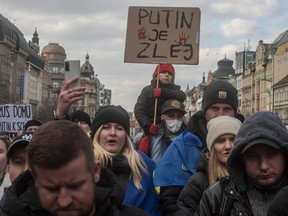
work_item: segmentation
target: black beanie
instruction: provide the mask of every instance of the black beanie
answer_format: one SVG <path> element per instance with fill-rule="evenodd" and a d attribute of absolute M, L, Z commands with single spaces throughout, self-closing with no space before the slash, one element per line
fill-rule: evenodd
<path fill-rule="evenodd" d="M 92 130 L 91 137 L 93 138 L 96 132 L 99 128 L 101 126 L 106 123 L 110 122 L 111 123 L 117 123 L 121 125 L 124 129 L 129 137 L 130 133 L 130 121 L 129 116 L 126 110 L 120 106 L 110 105 L 102 107 L 101 107 L 96 114 L 92 124 Z"/>
<path fill-rule="evenodd" d="M 28 127 L 33 126 L 41 126 L 43 123 L 40 121 L 36 119 L 32 119 L 32 120 L 27 121 L 24 126 L 24 131 L 26 131 Z"/>
<path fill-rule="evenodd" d="M 90 129 L 91 127 L 91 120 L 88 114 L 85 112 L 81 110 L 77 110 L 77 111 L 72 112 L 70 116 L 71 121 L 74 122 L 82 121 L 89 125 Z"/>
<path fill-rule="evenodd" d="M 214 79 L 208 86 L 207 86 L 203 89 L 204 93 L 203 92 L 202 108 L 204 115 L 206 111 L 212 104 L 219 103 L 223 103 L 230 104 L 234 110 L 236 115 L 238 107 L 238 92 L 236 88 L 229 82 L 225 80 Z"/>

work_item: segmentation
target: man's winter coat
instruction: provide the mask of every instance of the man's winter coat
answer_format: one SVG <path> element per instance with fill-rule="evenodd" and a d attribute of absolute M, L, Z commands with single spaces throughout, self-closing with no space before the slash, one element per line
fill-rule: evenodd
<path fill-rule="evenodd" d="M 288 186 L 285 187 L 279 191 L 272 201 L 270 206 L 268 210 L 267 216 L 287 216 L 288 210 Z"/>
<path fill-rule="evenodd" d="M 4 196 L 1 201 L 0 208 L 0 216 L 52 216 L 48 211 L 42 208 L 38 196 L 37 190 L 35 186 L 33 178 L 28 170 L 17 177 L 9 189 L 6 191 Z M 120 188 L 115 178 L 114 174 L 110 171 L 106 169 L 102 169 L 100 181 L 97 183 L 96 190 L 96 204 L 95 202 L 96 209 L 95 216 L 114 216 L 116 215 L 123 216 L 127 215 L 132 216 L 137 215 L 148 216 L 143 211 L 134 207 L 122 204 L 124 196 L 124 192 L 118 189 Z"/>
<path fill-rule="evenodd" d="M 200 140 L 201 141 L 203 146 L 203 147 L 201 148 L 206 149 L 206 139 L 208 131 L 207 128 L 207 122 L 203 113 L 202 110 L 200 110 L 190 117 L 187 127 L 187 131 L 189 131 L 196 135 Z"/>

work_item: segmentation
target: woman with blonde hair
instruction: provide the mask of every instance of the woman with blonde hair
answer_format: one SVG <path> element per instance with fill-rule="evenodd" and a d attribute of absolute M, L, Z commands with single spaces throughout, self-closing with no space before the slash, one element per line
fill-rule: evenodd
<path fill-rule="evenodd" d="M 206 189 L 217 181 L 219 177 L 223 177 L 229 175 L 226 167 L 226 163 L 229 155 L 234 145 L 233 142 L 235 138 L 242 123 L 236 118 L 228 116 L 220 116 L 210 120 L 207 125 L 208 132 L 206 140 L 208 152 L 203 153 L 203 156 L 200 162 L 196 173 L 192 175 L 185 187 L 183 189 L 178 198 L 177 205 L 179 208 L 175 215 L 178 216 L 190 215 L 194 215 L 199 204 L 203 193 Z"/>
<path fill-rule="evenodd" d="M 95 159 L 101 162 L 102 167 L 110 169 L 115 175 L 120 184 L 125 191 L 125 197 L 123 203 L 132 205 L 141 209 L 148 213 L 149 215 L 156 216 L 161 215 L 158 204 L 158 199 L 153 182 L 153 172 L 155 168 L 155 163 L 143 153 L 139 153 L 134 149 L 133 144 L 130 138 L 130 120 L 127 111 L 120 106 L 109 105 L 101 108 L 99 110 L 96 114 L 92 126 L 92 130 L 91 137 L 93 142 L 94 148 Z"/>

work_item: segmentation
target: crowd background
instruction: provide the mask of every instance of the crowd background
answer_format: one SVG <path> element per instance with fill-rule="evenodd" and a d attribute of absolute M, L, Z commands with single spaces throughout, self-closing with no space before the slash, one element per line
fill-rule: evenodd
<path fill-rule="evenodd" d="M 288 130 L 277 115 L 271 112 L 257 112 L 246 119 L 238 111 L 238 92 L 228 81 L 216 79 L 203 89 L 202 109 L 191 117 L 188 122 L 184 121 L 185 110 L 183 102 L 186 96 L 174 82 L 175 70 L 171 64 L 159 64 L 152 75 L 151 85 L 144 87 L 135 104 L 135 115 L 143 130 L 142 134 L 134 143 L 130 136 L 130 125 L 128 113 L 121 105 L 110 105 L 100 108 L 92 121 L 87 113 L 81 110 L 69 112 L 72 104 L 83 99 L 86 87 L 73 85 L 79 79 L 76 77 L 64 82 L 59 95 L 53 121 L 43 123 L 35 118 L 24 125 L 24 131 L 12 137 L 2 131 L 0 135 L 0 190 L 1 194 L 0 209 L 1 215 L 38 215 L 58 215 L 72 213 L 76 215 L 149 215 L 155 216 L 190 215 L 267 215 L 277 215 L 272 212 L 281 212 L 281 208 L 274 199 L 285 195 L 280 191 L 287 186 Z"/>

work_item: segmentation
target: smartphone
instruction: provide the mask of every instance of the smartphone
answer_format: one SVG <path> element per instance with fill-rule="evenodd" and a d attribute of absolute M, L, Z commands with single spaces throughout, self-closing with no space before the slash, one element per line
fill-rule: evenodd
<path fill-rule="evenodd" d="M 80 60 L 65 60 L 65 69 L 64 73 L 65 81 L 67 81 L 75 77 L 79 77 L 78 81 L 73 84 L 73 87 L 80 86 Z"/>

